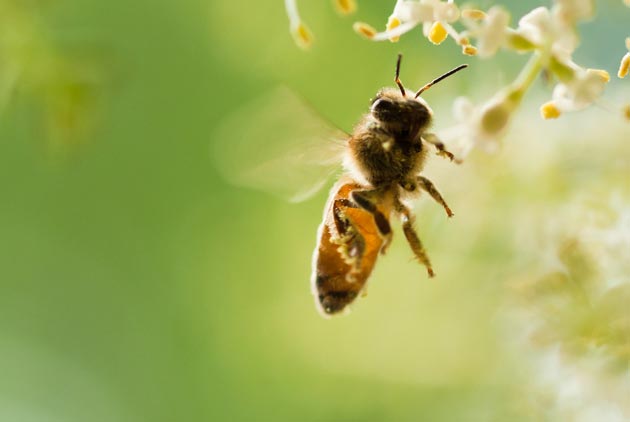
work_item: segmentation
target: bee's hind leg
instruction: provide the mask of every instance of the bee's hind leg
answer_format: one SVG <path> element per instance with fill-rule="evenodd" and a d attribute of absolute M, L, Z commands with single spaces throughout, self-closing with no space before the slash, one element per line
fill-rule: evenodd
<path fill-rule="evenodd" d="M 409 209 L 399 201 L 396 205 L 396 209 L 400 216 L 403 224 L 403 230 L 406 238 L 414 254 L 421 264 L 422 264 L 426 267 L 429 277 L 433 277 L 434 274 L 430 260 L 426 252 L 418 235 L 413 226 L 415 218 Z"/>
<path fill-rule="evenodd" d="M 333 205 L 333 219 L 337 233 L 337 242 L 340 246 L 339 250 L 345 262 L 353 267 L 352 273 L 348 274 L 349 278 L 360 271 L 365 250 L 365 239 L 354 227 L 351 220 L 346 216 L 345 209 L 350 208 L 357 208 L 357 206 L 349 200 L 345 199 L 336 199 Z"/>
<path fill-rule="evenodd" d="M 388 219 L 378 208 L 374 199 L 376 191 L 374 190 L 356 190 L 351 192 L 351 197 L 358 207 L 372 214 L 377 228 L 384 242 L 381 248 L 381 253 L 384 254 L 391 242 L 392 236 L 392 230 Z"/>

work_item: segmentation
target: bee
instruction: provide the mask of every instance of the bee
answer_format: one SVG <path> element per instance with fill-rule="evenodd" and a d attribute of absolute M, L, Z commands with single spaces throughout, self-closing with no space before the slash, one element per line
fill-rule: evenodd
<path fill-rule="evenodd" d="M 372 101 L 369 111 L 350 134 L 332 127 L 329 120 L 320 116 L 291 90 L 281 87 L 251 101 L 221 119 L 214 132 L 211 152 L 215 168 L 224 179 L 234 184 L 276 194 L 292 202 L 303 201 L 319 191 L 343 163 L 344 170 L 330 193 L 317 234 L 317 242 L 312 261 L 311 287 L 317 307 L 325 317 L 340 313 L 366 290 L 366 284 L 379 256 L 385 253 L 392 239 L 391 216 L 400 217 L 404 234 L 417 260 L 426 267 L 429 277 L 435 276 L 431 262 L 414 227 L 414 217 L 407 203 L 424 191 L 440 204 L 450 218 L 453 213 L 431 181 L 421 175 L 430 148 L 435 148 L 438 155 L 453 160 L 453 156 L 435 134 L 429 133 L 433 112 L 420 95 L 432 86 L 468 65 L 461 65 L 430 82 L 416 92 L 406 90 L 399 78 L 402 55 L 397 58 L 394 81 L 397 87 L 381 89 Z"/>
<path fill-rule="evenodd" d="M 404 234 L 415 257 L 426 268 L 429 278 L 435 275 L 428 255 L 414 227 L 414 215 L 406 203 L 424 191 L 443 207 L 448 217 L 452 217 L 453 213 L 433 183 L 421 174 L 427 157 L 429 144 L 436 148 L 438 154 L 453 160 L 453 156 L 433 133 L 428 132 L 432 119 L 433 111 L 420 95 L 432 86 L 468 66 L 461 65 L 433 80 L 414 93 L 405 89 L 399 77 L 402 56 L 398 55 L 394 80 L 398 88 L 382 88 L 372 100 L 369 113 L 365 114 L 347 140 L 343 161 L 345 172 L 331 190 L 317 234 L 317 244 L 313 255 L 311 285 L 317 307 L 326 316 L 341 313 L 363 292 L 379 255 L 384 254 L 392 240 L 391 216 L 400 217 Z"/>

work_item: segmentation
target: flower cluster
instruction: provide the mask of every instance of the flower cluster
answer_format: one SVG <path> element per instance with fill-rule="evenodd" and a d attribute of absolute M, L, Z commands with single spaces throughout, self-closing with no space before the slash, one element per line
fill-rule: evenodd
<path fill-rule="evenodd" d="M 510 26 L 511 16 L 502 6 L 494 6 L 485 11 L 459 6 L 452 0 L 397 0 L 383 32 L 364 22 L 355 22 L 354 31 L 372 41 L 398 41 L 401 36 L 421 26 L 423 35 L 432 43 L 438 45 L 450 38 L 461 47 L 463 54 L 485 58 L 491 58 L 501 49 L 515 53 L 531 55 L 528 63 L 512 83 L 502 88 L 486 102 L 476 105 L 466 98 L 457 100 L 453 109 L 458 125 L 438 133 L 449 148 L 460 151 L 457 158 L 461 159 L 476 145 L 493 146 L 506 134 L 512 117 L 518 109 L 522 99 L 534 80 L 542 74 L 555 82 L 550 99 L 540 106 L 541 118 L 554 119 L 565 113 L 581 110 L 597 102 L 603 94 L 610 77 L 606 70 L 585 68 L 573 61 L 573 55 L 579 43 L 578 23 L 594 18 L 595 11 L 594 0 L 553 0 L 552 7 L 539 7 L 522 16 L 515 27 Z M 305 46 L 310 44 L 310 33 L 297 17 L 294 1 L 286 0 L 291 22 L 292 31 L 299 45 Z M 618 74 L 622 78 L 630 71 L 630 52 L 622 59 Z M 624 109 L 624 113 L 630 115 L 630 111 Z"/>
<path fill-rule="evenodd" d="M 464 54 L 488 58 L 494 56 L 501 48 L 520 54 L 530 54 L 530 60 L 515 81 L 502 89 L 485 103 L 475 106 L 468 98 L 455 101 L 454 112 L 458 124 L 439 133 L 445 143 L 457 151 L 460 159 L 476 145 L 493 145 L 505 134 L 513 114 L 517 110 L 523 96 L 537 76 L 543 73 L 556 79 L 551 99 L 539 108 L 544 119 L 558 118 L 563 113 L 584 109 L 598 100 L 610 78 L 605 70 L 583 68 L 573 61 L 572 56 L 579 43 L 576 27 L 578 22 L 592 18 L 594 14 L 593 0 L 556 0 L 552 8 L 538 7 L 521 18 L 515 28 L 509 27 L 510 15 L 503 7 L 495 6 L 486 11 L 474 9 L 461 9 L 452 1 L 428 0 L 408 1 L 398 0 L 384 32 L 378 32 L 365 23 L 355 23 L 355 30 L 369 39 L 376 41 L 388 40 L 397 41 L 400 36 L 421 24 L 425 35 L 433 44 L 440 44 L 449 36 L 460 45 Z M 464 28 L 458 32 L 454 26 L 456 22 Z"/>
<path fill-rule="evenodd" d="M 589 413 L 600 417 L 579 420 L 626 420 L 629 416 L 627 373 L 630 356 L 630 315 L 627 308 L 630 298 L 630 204 L 617 193 L 607 201 L 579 201 L 556 213 L 564 217 L 554 221 L 549 231 L 550 237 L 543 241 L 541 263 L 548 263 L 542 276 L 534 277 L 527 275 L 513 286 L 510 312 L 519 326 L 518 333 L 523 336 L 519 349 L 525 350 L 540 377 L 536 379 L 534 387 L 545 392 L 546 411 L 556 420 L 576 420 L 573 415 Z"/>

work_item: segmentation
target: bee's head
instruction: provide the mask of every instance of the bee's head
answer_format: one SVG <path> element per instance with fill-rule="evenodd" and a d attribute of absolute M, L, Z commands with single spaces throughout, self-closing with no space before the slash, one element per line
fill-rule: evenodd
<path fill-rule="evenodd" d="M 406 92 L 407 95 L 403 97 L 400 91 L 393 88 L 385 88 L 378 92 L 373 100 L 370 111 L 372 116 L 380 123 L 387 127 L 393 129 L 397 127 L 404 128 L 414 128 L 421 129 L 429 125 L 433 114 L 432 110 L 424 100 L 420 98 L 414 98 L 412 93 Z"/>
<path fill-rule="evenodd" d="M 395 82 L 398 86 L 398 90 L 394 88 L 385 88 L 379 91 L 376 96 L 372 101 L 371 110 L 372 117 L 380 123 L 385 128 L 395 133 L 408 134 L 413 136 L 430 124 L 433 113 L 428 104 L 419 96 L 425 91 L 438 82 L 468 66 L 466 65 L 461 65 L 433 80 L 414 93 L 405 89 L 399 78 L 401 60 L 402 56 L 399 53 L 396 67 Z"/>

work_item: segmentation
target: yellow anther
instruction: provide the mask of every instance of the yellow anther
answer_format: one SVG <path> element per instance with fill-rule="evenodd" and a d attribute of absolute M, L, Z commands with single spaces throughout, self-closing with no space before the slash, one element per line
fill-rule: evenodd
<path fill-rule="evenodd" d="M 617 74 L 619 78 L 624 78 L 630 71 L 630 52 L 629 52 L 622 58 L 619 69 Z"/>
<path fill-rule="evenodd" d="M 438 21 L 433 23 L 429 33 L 428 38 L 433 44 L 438 45 L 440 44 L 447 38 L 448 34 L 446 30 L 442 24 Z"/>
<path fill-rule="evenodd" d="M 365 23 L 361 22 L 357 22 L 353 24 L 353 27 L 354 31 L 366 38 L 368 39 L 372 39 L 377 33 L 376 29 L 369 25 Z"/>
<path fill-rule="evenodd" d="M 630 122 L 630 104 L 626 104 L 622 109 L 623 116 L 626 120 Z"/>
<path fill-rule="evenodd" d="M 542 118 L 546 120 L 550 119 L 554 119 L 558 118 L 561 114 L 561 112 L 557 107 L 553 101 L 551 101 L 544 104 L 540 107 L 540 111 Z"/>
<path fill-rule="evenodd" d="M 462 48 L 462 53 L 469 56 L 475 56 L 477 53 L 477 48 L 471 45 L 463 45 Z"/>
<path fill-rule="evenodd" d="M 476 9 L 464 9 L 466 10 L 462 10 L 461 15 L 462 18 L 474 20 L 482 20 L 486 18 L 487 17 L 486 13 L 480 10 Z"/>
<path fill-rule="evenodd" d="M 401 24 L 400 20 L 396 17 L 394 16 L 390 16 L 388 20 L 387 25 L 386 27 L 387 31 L 391 31 L 393 29 L 397 27 Z M 395 42 L 399 41 L 400 37 L 398 36 L 394 36 L 389 38 L 390 42 Z"/>
<path fill-rule="evenodd" d="M 606 70 L 600 69 L 587 69 L 588 74 L 589 73 L 598 75 L 604 82 L 608 83 L 610 80 L 610 75 Z"/>
<path fill-rule="evenodd" d="M 303 23 L 299 22 L 296 26 L 292 28 L 291 32 L 296 43 L 300 48 L 307 49 L 312 45 L 313 41 L 313 37 L 311 32 L 307 26 Z"/>
<path fill-rule="evenodd" d="M 467 37 L 461 37 L 460 39 L 459 37 L 458 43 L 463 46 L 467 46 L 470 45 L 470 39 Z"/>
<path fill-rule="evenodd" d="M 337 10 L 340 14 L 347 15 L 352 13 L 356 11 L 357 7 L 356 2 L 355 0 L 335 0 L 334 2 Z"/>

